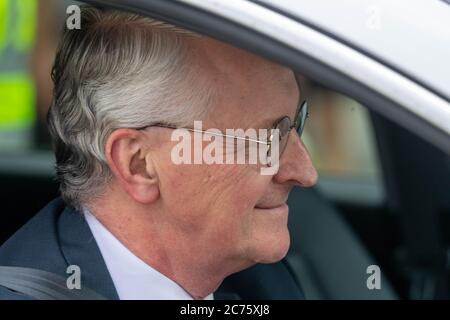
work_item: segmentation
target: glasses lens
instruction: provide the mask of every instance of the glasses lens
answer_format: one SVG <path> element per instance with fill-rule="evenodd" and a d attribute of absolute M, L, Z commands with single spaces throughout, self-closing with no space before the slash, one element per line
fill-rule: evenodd
<path fill-rule="evenodd" d="M 281 156 L 286 148 L 291 128 L 291 119 L 287 116 L 279 120 L 274 127 L 274 129 L 278 129 L 279 135 L 279 156 Z M 296 122 L 295 121 L 296 126 L 295 128 L 300 138 L 301 137 L 305 124 L 309 114 L 308 111 L 308 106 L 305 100 L 301 105 L 298 112 Z M 274 148 L 270 147 L 267 155 L 271 158 L 273 157 L 272 153 L 273 153 Z M 271 142 L 274 143 L 274 141 Z"/>
<path fill-rule="evenodd" d="M 282 117 L 284 118 L 280 119 L 274 127 L 275 130 L 278 130 L 279 137 L 279 141 L 274 141 L 273 140 L 271 144 L 278 142 L 279 144 L 278 149 L 279 153 L 279 157 L 283 152 L 287 144 L 289 134 L 291 126 L 291 122 L 289 118 L 290 117 Z M 273 154 L 274 149 L 272 145 L 269 152 L 269 156 L 272 158 L 274 156 L 278 156 Z"/>
<path fill-rule="evenodd" d="M 296 130 L 299 136 L 300 137 L 301 137 L 305 124 L 309 114 L 308 105 L 306 101 L 304 101 L 301 106 L 296 120 Z"/>

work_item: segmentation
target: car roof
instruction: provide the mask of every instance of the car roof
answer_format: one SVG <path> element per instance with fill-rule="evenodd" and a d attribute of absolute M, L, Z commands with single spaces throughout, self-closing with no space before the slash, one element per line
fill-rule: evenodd
<path fill-rule="evenodd" d="M 440 0 L 383 0 L 371 1 L 349 0 L 344 1 L 324 0 L 257 0 L 262 3 L 322 30 L 330 35 L 359 49 L 415 79 L 431 89 L 450 99 L 450 4 Z"/>

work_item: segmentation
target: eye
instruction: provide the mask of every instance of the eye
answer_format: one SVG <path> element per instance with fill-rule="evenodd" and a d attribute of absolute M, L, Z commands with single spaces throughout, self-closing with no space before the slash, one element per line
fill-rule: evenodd
<path fill-rule="evenodd" d="M 291 121 L 289 117 L 285 116 L 278 121 L 276 126 L 275 127 L 276 129 L 280 129 L 279 130 L 280 137 L 284 137 L 285 135 L 289 133 L 291 126 Z"/>

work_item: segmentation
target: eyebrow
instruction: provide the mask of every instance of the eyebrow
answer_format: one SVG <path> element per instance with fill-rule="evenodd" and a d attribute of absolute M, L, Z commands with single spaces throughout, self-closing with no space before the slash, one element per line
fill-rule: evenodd
<path fill-rule="evenodd" d="M 297 107 L 294 115 L 292 119 L 289 115 L 282 115 L 279 117 L 273 120 L 269 123 L 269 120 L 264 120 L 259 124 L 254 128 L 266 129 L 272 126 L 277 121 L 282 118 L 282 117 L 287 116 L 291 119 L 292 122 L 295 122 L 302 104 L 304 100 L 302 97 L 302 93 L 300 81 L 298 73 L 294 72 L 294 75 L 298 90 L 299 94 L 297 103 Z M 268 126 L 265 125 L 266 121 L 267 121 L 268 125 Z"/>
<path fill-rule="evenodd" d="M 303 102 L 301 95 L 302 94 L 299 94 L 299 98 L 297 102 L 297 106 L 293 117 L 291 117 L 288 115 L 281 115 L 273 119 L 268 119 L 260 121 L 255 127 L 255 129 L 268 129 L 272 127 L 278 120 L 286 116 L 288 116 L 292 123 L 294 123 L 298 114 L 300 109 Z"/>

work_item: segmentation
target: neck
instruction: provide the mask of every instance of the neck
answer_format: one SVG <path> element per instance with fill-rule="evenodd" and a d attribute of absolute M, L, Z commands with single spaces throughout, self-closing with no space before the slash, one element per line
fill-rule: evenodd
<path fill-rule="evenodd" d="M 211 252 L 203 239 L 195 237 L 191 234 L 187 235 L 175 229 L 166 220 L 159 218 L 164 216 L 162 211 L 156 205 L 152 208 L 144 207 L 131 201 L 116 201 L 121 198 L 112 196 L 105 201 L 99 199 L 94 203 L 89 204 L 88 208 L 107 229 L 136 256 L 162 274 L 178 284 L 195 299 L 202 299 L 216 290 L 226 276 L 245 267 L 236 268 L 236 263 L 230 263 L 218 252 Z"/>

